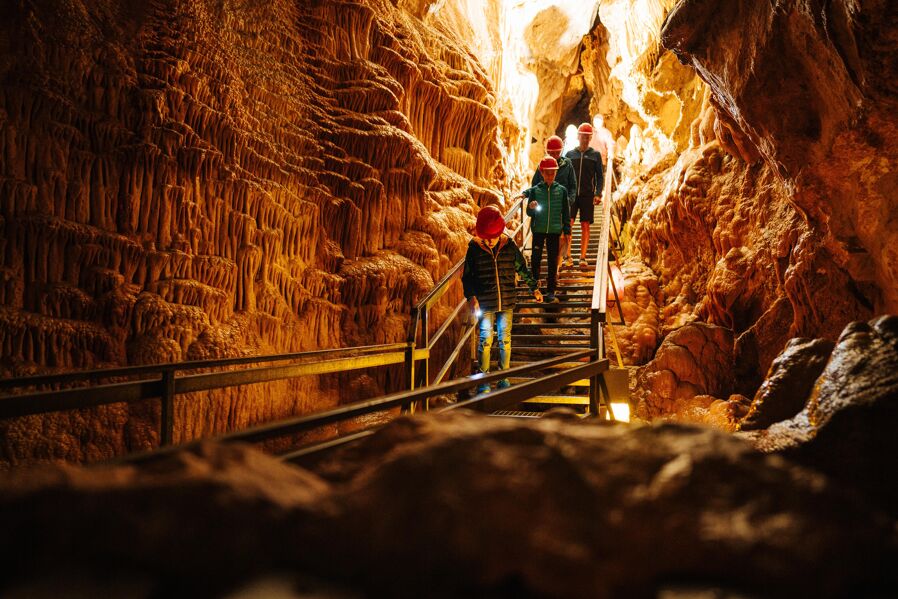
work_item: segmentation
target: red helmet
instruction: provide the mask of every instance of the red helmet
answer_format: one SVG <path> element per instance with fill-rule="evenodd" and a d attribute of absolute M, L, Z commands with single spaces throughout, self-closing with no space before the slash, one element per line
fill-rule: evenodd
<path fill-rule="evenodd" d="M 594 131 L 592 126 L 588 123 L 582 123 L 578 128 L 578 134 L 586 134 L 593 135 Z"/>
<path fill-rule="evenodd" d="M 497 207 L 491 205 L 483 208 L 478 213 L 476 222 L 475 231 L 478 237 L 485 239 L 490 239 L 498 237 L 502 234 L 505 229 L 505 223 L 503 215 Z"/>
<path fill-rule="evenodd" d="M 558 166 L 557 162 L 554 157 L 549 156 L 545 156 L 539 163 L 539 170 L 557 170 Z"/>
<path fill-rule="evenodd" d="M 546 152 L 551 155 L 560 154 L 563 148 L 563 141 L 560 137 L 556 136 L 552 136 L 547 140 L 546 145 Z"/>

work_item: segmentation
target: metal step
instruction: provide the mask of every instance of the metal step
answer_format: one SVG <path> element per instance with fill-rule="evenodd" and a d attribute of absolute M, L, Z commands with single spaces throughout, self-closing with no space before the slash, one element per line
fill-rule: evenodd
<path fill-rule="evenodd" d="M 507 417 L 524 418 L 540 418 L 543 416 L 543 412 L 538 412 L 516 411 L 506 410 L 490 413 L 491 416 Z"/>
<path fill-rule="evenodd" d="M 563 354 L 581 350 L 590 349 L 588 344 L 568 344 L 570 345 L 558 346 L 520 346 L 516 347 L 512 344 L 512 353 L 516 352 L 520 355 L 523 354 Z"/>
<path fill-rule="evenodd" d="M 590 337 L 588 334 L 558 335 L 543 335 L 521 334 L 515 334 L 513 331 L 512 336 L 513 343 L 515 341 L 570 341 L 589 341 Z"/>
<path fill-rule="evenodd" d="M 584 387 L 588 388 L 590 383 L 589 379 L 582 379 L 566 385 L 566 387 Z M 535 377 L 511 377 L 509 380 L 511 381 L 512 385 L 524 382 L 529 382 L 535 379 Z"/>
<path fill-rule="evenodd" d="M 538 308 L 546 306 L 556 306 L 564 308 L 577 308 L 592 307 L 592 302 L 560 302 L 556 304 L 549 303 L 529 302 L 518 302 L 517 305 L 522 308 Z"/>
<path fill-rule="evenodd" d="M 563 286 L 563 288 L 560 284 L 556 290 L 560 293 L 567 291 L 592 291 L 592 285 L 567 285 Z M 525 285 L 525 286 L 518 285 L 518 291 L 523 291 L 530 292 L 530 288 Z"/>
<path fill-rule="evenodd" d="M 556 406 L 564 405 L 589 406 L 589 396 L 556 395 L 544 395 L 538 396 L 525 400 L 522 404 L 538 404 Z"/>
<path fill-rule="evenodd" d="M 546 328 L 549 329 L 571 329 L 575 330 L 582 329 L 589 329 L 590 322 L 582 323 L 531 323 L 518 322 L 514 323 L 515 331 L 522 327 Z"/>

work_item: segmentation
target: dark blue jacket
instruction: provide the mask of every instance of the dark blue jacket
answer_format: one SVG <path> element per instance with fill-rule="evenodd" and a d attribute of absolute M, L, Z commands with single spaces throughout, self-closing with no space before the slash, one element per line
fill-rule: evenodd
<path fill-rule="evenodd" d="M 590 147 L 581 153 L 578 148 L 574 148 L 565 155 L 571 161 L 577 188 L 577 198 L 591 198 L 602 195 L 604 185 L 603 168 L 601 154 Z"/>

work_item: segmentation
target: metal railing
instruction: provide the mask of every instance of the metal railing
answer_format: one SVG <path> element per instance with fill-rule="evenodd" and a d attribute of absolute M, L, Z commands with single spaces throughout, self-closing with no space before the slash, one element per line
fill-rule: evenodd
<path fill-rule="evenodd" d="M 11 418 L 120 403 L 129 403 L 157 399 L 161 400 L 160 446 L 172 444 L 174 425 L 174 400 L 176 395 L 194 392 L 315 375 L 350 371 L 404 363 L 408 353 L 417 351 L 406 343 L 392 344 L 253 357 L 182 362 L 178 363 L 107 369 L 52 375 L 26 377 L 0 381 L 0 388 L 8 390 L 14 388 L 24 389 L 54 387 L 78 382 L 96 383 L 124 377 L 142 377 L 138 380 L 98 384 L 64 389 L 41 390 L 0 397 L 0 418 Z M 188 374 L 199 370 L 224 368 L 233 366 L 249 366 L 244 369 Z M 266 363 L 279 363 L 274 365 L 258 366 Z"/>
<path fill-rule="evenodd" d="M 160 446 L 166 449 L 138 455 L 133 459 L 144 459 L 183 447 L 171 448 L 174 428 L 174 403 L 176 395 L 243 385 L 401 364 L 406 366 L 406 391 L 325 411 L 225 434 L 217 438 L 222 441 L 258 441 L 308 430 L 375 412 L 424 404 L 432 397 L 460 391 L 515 375 L 534 374 L 564 362 L 579 363 L 571 368 L 450 406 L 448 410 L 469 407 L 498 410 L 581 379 L 589 379 L 591 414 L 601 416 L 601 408 L 602 373 L 609 369 L 602 342 L 601 327 L 604 323 L 607 289 L 609 217 L 611 192 L 610 183 L 606 183 L 606 198 L 593 293 L 590 349 L 572 353 L 491 374 L 460 378 L 444 383 L 444 379 L 456 362 L 475 327 L 470 322 L 435 377 L 430 377 L 431 353 L 465 308 L 464 298 L 431 336 L 431 314 L 434 307 L 459 280 L 464 261 L 457 262 L 413 309 L 407 342 L 400 343 L 287 354 L 199 361 L 108 369 L 21 378 L 0 381 L 0 390 L 19 389 L 20 393 L 0 396 L 0 418 L 11 418 L 120 403 L 129 403 L 157 399 L 161 401 Z M 529 235 L 525 200 L 519 198 L 505 215 L 506 224 L 518 220 L 511 235 L 519 245 L 526 245 Z M 297 459 L 323 449 L 346 443 L 371 433 L 363 431 L 291 452 L 286 458 Z M 62 389 L 58 387 L 82 383 L 90 385 Z M 134 378 L 138 380 L 109 382 L 120 378 Z M 216 368 L 214 372 L 196 372 Z M 246 367 L 236 370 L 220 369 Z"/>
<path fill-rule="evenodd" d="M 492 411 L 519 403 L 536 395 L 580 379 L 597 376 L 608 369 L 608 360 L 594 360 L 594 351 L 583 350 L 490 374 L 465 377 L 424 388 L 405 391 L 324 411 L 258 426 L 218 436 L 214 440 L 221 442 L 240 442 L 257 443 L 293 434 L 309 431 L 324 425 L 344 421 L 366 415 L 426 402 L 430 398 L 466 390 L 481 384 L 495 382 L 505 377 L 534 374 L 564 363 L 577 364 L 571 368 L 486 395 L 479 395 L 469 400 L 448 406 L 440 411 L 464 408 Z M 364 438 L 374 433 L 378 426 L 293 450 L 281 455 L 283 459 L 294 460 Z M 122 460 L 129 462 L 149 461 L 200 444 L 199 440 L 183 445 L 127 456 Z"/>
<path fill-rule="evenodd" d="M 596 350 L 599 358 L 605 360 L 607 359 L 604 336 L 605 327 L 612 324 L 607 319 L 608 290 L 611 286 L 620 320 L 617 324 L 626 325 L 620 300 L 611 269 L 610 251 L 613 240 L 617 246 L 618 252 L 622 249 L 618 243 L 621 237 L 621 230 L 615 223 L 612 210 L 614 202 L 613 196 L 615 179 L 613 152 L 609 151 L 603 190 L 602 217 L 593 283 L 592 300 L 590 311 L 590 347 Z M 593 398 L 602 395 L 609 399 L 608 389 L 604 385 L 604 378 L 590 380 L 590 399 L 592 407 Z M 619 365 L 623 365 L 615 334 L 612 325 L 610 329 L 617 353 Z M 604 407 L 600 404 L 595 407 L 600 417 L 604 417 Z M 615 417 L 607 405 L 609 418 Z M 613 230 L 616 235 L 612 241 L 611 234 Z"/>

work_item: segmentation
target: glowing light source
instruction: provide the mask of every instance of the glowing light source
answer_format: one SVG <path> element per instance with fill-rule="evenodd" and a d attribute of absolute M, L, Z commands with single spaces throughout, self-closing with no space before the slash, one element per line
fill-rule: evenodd
<path fill-rule="evenodd" d="M 618 403 L 612 402 L 610 406 L 615 420 L 619 422 L 630 422 L 630 407 L 628 403 Z M 609 415 L 608 419 L 611 419 Z"/>

